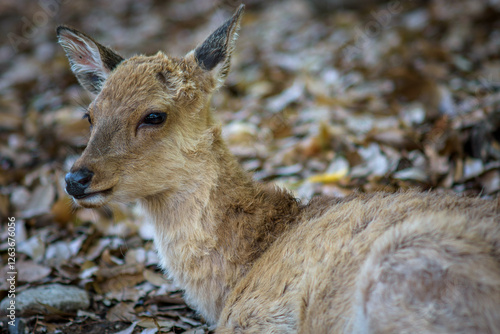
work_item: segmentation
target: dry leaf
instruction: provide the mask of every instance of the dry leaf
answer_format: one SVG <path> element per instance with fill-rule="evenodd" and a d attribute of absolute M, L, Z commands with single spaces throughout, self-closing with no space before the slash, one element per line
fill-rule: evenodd
<path fill-rule="evenodd" d="M 138 321 L 134 321 L 130 326 L 123 330 L 115 333 L 116 334 L 131 334 L 135 331 L 134 330 L 138 323 Z"/>
<path fill-rule="evenodd" d="M 138 318 L 135 314 L 134 307 L 133 303 L 127 302 L 120 302 L 114 306 L 107 312 L 106 316 L 106 320 L 111 321 L 123 321 L 132 322 L 134 321 Z"/>
<path fill-rule="evenodd" d="M 143 271 L 144 277 L 148 282 L 149 282 L 154 285 L 159 286 L 171 283 L 161 274 L 159 274 L 148 269 L 147 269 Z"/>
<path fill-rule="evenodd" d="M 167 331 L 172 329 L 176 324 L 176 322 L 172 320 L 158 320 L 153 318 L 141 317 L 138 326 L 145 328 L 153 328 L 160 329 L 163 331 Z"/>
<path fill-rule="evenodd" d="M 454 2 L 452 7 L 445 1 L 431 1 L 405 5 L 385 28 L 363 37 L 364 26 L 373 20 L 373 14 L 387 9 L 387 1 L 371 1 L 368 11 L 359 0 L 349 2 L 349 11 L 336 9 L 347 0 L 313 0 L 280 2 L 249 0 L 227 84 L 214 95 L 212 103 L 221 122 L 229 147 L 246 170 L 253 170 L 255 179 L 287 186 L 305 201 L 318 194 L 342 197 L 357 191 L 393 191 L 418 186 L 423 189 L 450 190 L 495 198 L 500 195 L 500 119 L 498 109 L 500 102 L 500 63 L 494 56 L 500 42 L 494 15 L 500 8 L 496 1 L 478 0 Z M 80 87 L 63 52 L 54 39 L 54 30 L 38 27 L 34 37 L 14 50 L 6 39 L 0 49 L 0 217 L 16 216 L 17 261 L 20 266 L 18 291 L 31 289 L 30 284 L 62 282 L 94 290 L 92 308 L 73 317 L 61 317 L 56 308 L 42 319 L 24 318 L 25 332 L 60 332 L 69 333 L 117 331 L 124 325 L 94 318 L 108 313 L 115 301 L 145 302 L 141 306 L 156 321 L 169 320 L 164 331 L 182 332 L 199 323 L 179 294 L 173 294 L 179 288 L 152 269 L 160 262 L 153 245 L 154 229 L 137 205 L 119 206 L 96 210 L 74 209 L 64 193 L 64 176 L 81 153 L 90 134 L 88 121 L 82 118 L 83 110 L 93 98 Z M 132 6 L 127 2 L 101 2 L 99 9 L 108 19 L 100 21 L 101 41 L 127 54 L 138 53 L 152 54 L 168 45 L 168 54 L 183 54 L 205 38 L 208 30 L 221 22 L 221 7 L 214 1 L 152 1 L 146 6 Z M 0 1 L 2 30 L 20 34 L 19 17 L 30 17 L 41 9 L 37 1 L 15 0 L 16 6 Z M 91 7 L 77 1 L 69 1 L 59 8 L 58 16 L 72 19 L 67 24 L 83 27 L 95 27 L 96 20 Z M 0 257 L 6 258 L 6 231 L 0 225 Z M 158 325 L 145 329 L 132 325 L 127 333 L 158 332 Z M 210 332 L 206 326 L 190 332 Z M 130 17 L 142 24 L 130 26 Z"/>
<path fill-rule="evenodd" d="M 51 273 L 51 268 L 37 264 L 32 261 L 20 261 L 16 263 L 16 267 L 18 274 L 17 278 L 19 282 L 24 282 L 31 283 L 40 281 L 45 278 Z"/>

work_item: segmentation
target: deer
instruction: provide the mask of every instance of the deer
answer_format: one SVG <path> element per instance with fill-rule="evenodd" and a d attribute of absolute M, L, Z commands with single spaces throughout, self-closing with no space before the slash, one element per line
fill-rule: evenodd
<path fill-rule="evenodd" d="M 98 208 L 112 202 L 122 203 L 139 202 L 154 227 L 154 239 L 162 270 L 183 289 L 186 302 L 220 333 L 500 333 L 500 213 L 498 201 L 432 191 L 407 190 L 394 193 L 357 193 L 344 197 L 316 196 L 306 203 L 297 199 L 286 189 L 253 180 L 230 152 L 224 141 L 210 101 L 227 76 L 244 8 L 243 4 L 234 14 L 199 45 L 183 57 L 170 56 L 160 51 L 153 56 L 137 55 L 126 59 L 82 32 L 67 26 L 57 27 L 58 39 L 80 84 L 95 96 L 84 116 L 90 122 L 90 136 L 87 146 L 66 175 L 66 191 L 79 207 Z"/>

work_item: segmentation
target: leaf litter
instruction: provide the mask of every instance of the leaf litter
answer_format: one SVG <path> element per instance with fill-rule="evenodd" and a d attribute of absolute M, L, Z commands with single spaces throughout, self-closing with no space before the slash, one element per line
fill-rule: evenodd
<path fill-rule="evenodd" d="M 463 0 L 450 5 L 442 0 L 395 2 L 377 0 L 361 5 L 359 1 L 328 0 L 324 1 L 302 0 L 278 1 L 248 0 L 229 80 L 212 99 L 230 149 L 255 179 L 288 187 L 304 201 L 318 194 L 346 196 L 354 192 L 393 191 L 413 187 L 451 191 L 466 195 L 498 198 L 500 187 L 500 5 L 488 0 Z M 151 54 L 160 49 L 179 56 L 196 45 L 240 4 L 236 1 L 123 1 L 79 3 L 66 1 L 49 20 L 25 39 L 21 17 L 32 18 L 41 10 L 39 3 L 22 0 L 0 4 L 1 30 L 23 37 L 13 44 L 5 34 L 0 40 L 0 213 L 0 253 L 2 278 L 7 274 L 7 217 L 16 216 L 17 266 L 17 292 L 29 295 L 43 287 L 57 290 L 34 308 L 18 313 L 20 327 L 31 333 L 204 333 L 214 331 L 183 300 L 181 291 L 159 269 L 150 227 L 136 205 L 112 206 L 97 210 L 76 209 L 64 191 L 64 175 L 84 148 L 89 135 L 87 120 L 82 120 L 83 108 L 92 98 L 80 88 L 56 39 L 54 29 L 60 22 L 73 25 L 128 56 L 138 52 Z M 61 286 L 77 288 L 85 309 L 59 309 L 63 304 L 56 297 Z M 6 298 L 9 285 L 1 280 L 0 297 Z M 0 332 L 8 331 L 7 323 L 1 323 Z"/>

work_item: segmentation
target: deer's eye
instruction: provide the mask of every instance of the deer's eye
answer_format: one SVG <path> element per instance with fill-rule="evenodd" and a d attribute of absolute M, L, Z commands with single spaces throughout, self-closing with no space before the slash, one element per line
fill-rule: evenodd
<path fill-rule="evenodd" d="M 165 112 L 154 112 L 147 115 L 146 116 L 142 121 L 142 124 L 151 125 L 157 125 L 161 124 L 166 121 L 167 115 Z"/>
<path fill-rule="evenodd" d="M 92 125 L 92 123 L 89 113 L 85 113 L 82 118 L 83 119 L 87 119 L 90 125 Z"/>

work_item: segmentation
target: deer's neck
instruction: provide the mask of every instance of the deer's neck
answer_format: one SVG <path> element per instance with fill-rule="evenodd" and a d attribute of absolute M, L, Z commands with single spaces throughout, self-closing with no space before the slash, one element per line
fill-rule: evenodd
<path fill-rule="evenodd" d="M 192 156 L 187 167 L 192 177 L 184 187 L 174 194 L 162 194 L 142 201 L 155 226 L 155 241 L 163 267 L 169 274 L 185 291 L 186 300 L 194 307 L 210 322 L 216 323 L 228 295 L 238 280 L 244 276 L 252 264 L 272 243 L 280 235 L 293 224 L 299 213 L 299 205 L 289 193 L 275 188 L 267 188 L 254 182 L 241 168 L 235 159 L 229 152 L 220 137 L 220 131 L 214 131 L 210 148 Z"/>

